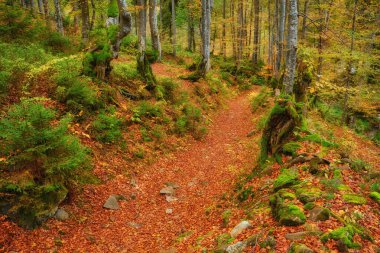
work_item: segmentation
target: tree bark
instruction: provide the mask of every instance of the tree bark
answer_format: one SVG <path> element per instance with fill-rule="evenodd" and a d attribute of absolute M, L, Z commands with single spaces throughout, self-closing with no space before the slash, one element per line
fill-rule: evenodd
<path fill-rule="evenodd" d="M 91 0 L 92 14 L 90 23 L 89 28 L 89 30 L 93 30 L 94 25 L 96 16 L 96 8 L 95 1 L 93 0 Z"/>
<path fill-rule="evenodd" d="M 203 44 L 202 49 L 202 57 L 203 57 L 201 66 L 202 68 L 202 73 L 204 77 L 210 69 L 211 68 L 210 55 L 210 40 L 211 18 L 211 0 L 202 0 L 202 40 Z"/>
<path fill-rule="evenodd" d="M 62 18 L 62 14 L 60 5 L 59 0 L 54 0 L 55 11 L 56 23 L 57 30 L 60 34 L 64 35 L 64 31 Z"/>
<path fill-rule="evenodd" d="M 151 33 L 152 45 L 153 49 L 157 51 L 158 53 L 158 61 L 161 61 L 162 56 L 160 55 L 162 54 L 159 32 L 158 28 L 157 11 L 157 0 L 149 0 L 149 17 L 150 29 Z"/>
<path fill-rule="evenodd" d="M 309 0 L 305 0 L 304 7 L 304 13 L 302 27 L 302 40 L 305 40 L 306 38 L 307 28 L 306 30 L 307 26 L 307 18 L 309 7 Z"/>
<path fill-rule="evenodd" d="M 226 0 L 223 0 L 223 20 L 222 37 L 222 49 L 221 49 L 223 56 L 223 57 L 226 61 L 227 56 L 226 47 Z"/>
<path fill-rule="evenodd" d="M 232 19 L 231 24 L 232 41 L 232 45 L 233 57 L 236 61 L 237 57 L 236 43 L 235 18 L 235 2 L 236 1 L 232 0 L 230 2 L 230 7 L 231 15 L 230 15 Z"/>
<path fill-rule="evenodd" d="M 271 28 L 272 23 L 271 18 L 271 0 L 268 0 L 268 56 L 267 65 L 271 66 L 272 54 L 272 32 Z"/>
<path fill-rule="evenodd" d="M 278 46 L 277 51 L 278 49 L 276 63 L 277 77 L 278 79 L 280 71 L 283 56 L 284 42 L 284 37 L 286 14 L 286 0 L 280 0 L 279 12 L 280 12 L 278 31 Z"/>
<path fill-rule="evenodd" d="M 297 0 L 290 0 L 289 20 L 288 43 L 288 47 L 289 51 L 287 57 L 286 66 L 286 70 L 284 78 L 285 93 L 289 94 L 293 94 L 293 90 L 295 77 L 296 68 L 297 54 L 298 32 L 298 19 L 297 4 Z"/>
<path fill-rule="evenodd" d="M 81 6 L 82 27 L 82 40 L 83 44 L 87 44 L 88 42 L 89 37 L 88 33 L 89 29 L 89 11 L 88 0 L 80 0 Z"/>
<path fill-rule="evenodd" d="M 173 56 L 176 57 L 176 43 L 177 45 L 176 38 L 176 15 L 175 4 L 175 0 L 171 0 L 171 16 L 172 40 L 173 52 Z"/>
<path fill-rule="evenodd" d="M 38 9 L 40 14 L 43 14 L 43 4 L 42 0 L 38 0 Z"/>
<path fill-rule="evenodd" d="M 243 53 L 243 47 L 244 49 L 243 41 L 243 37 L 244 21 L 244 17 L 243 0 L 239 0 L 238 5 L 238 36 L 237 55 L 237 65 L 239 68 L 242 59 Z"/>
<path fill-rule="evenodd" d="M 49 8 L 48 7 L 48 0 L 43 0 L 44 13 L 45 17 L 46 25 L 49 30 L 50 30 L 51 27 L 50 26 Z"/>
<path fill-rule="evenodd" d="M 79 10 L 78 1 L 74 1 L 72 4 L 72 8 L 74 13 L 74 33 L 76 34 L 78 32 L 79 24 L 79 18 L 77 12 Z"/>
<path fill-rule="evenodd" d="M 193 52 L 195 51 L 195 33 L 194 18 L 193 13 L 189 13 L 188 18 L 188 36 L 187 40 L 188 44 L 187 49 L 188 51 Z"/>
<path fill-rule="evenodd" d="M 259 0 L 255 0 L 254 3 L 254 10 L 255 14 L 254 23 L 254 36 L 253 47 L 254 45 L 252 60 L 253 64 L 258 64 L 259 46 L 259 22 L 260 2 Z"/>

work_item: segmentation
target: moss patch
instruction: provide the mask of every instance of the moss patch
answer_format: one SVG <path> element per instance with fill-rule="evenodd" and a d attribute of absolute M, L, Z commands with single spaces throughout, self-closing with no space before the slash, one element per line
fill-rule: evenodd
<path fill-rule="evenodd" d="M 343 199 L 346 203 L 355 204 L 361 205 L 366 203 L 367 202 L 365 198 L 361 196 L 353 194 L 344 194 L 343 197 Z"/>
<path fill-rule="evenodd" d="M 321 238 L 322 242 L 326 242 L 330 239 L 336 240 L 339 241 L 345 245 L 349 248 L 352 248 L 357 249 L 362 247 L 359 243 L 355 243 L 353 240 L 354 235 L 356 234 L 354 226 L 348 225 L 347 226 L 338 228 L 334 230 L 329 233 L 324 234 Z"/>
<path fill-rule="evenodd" d="M 322 193 L 320 189 L 315 187 L 310 187 L 312 188 L 300 188 L 296 190 L 296 194 L 298 199 L 303 203 L 313 202 L 315 201 L 322 196 Z"/>
<path fill-rule="evenodd" d="M 286 144 L 285 144 L 282 149 L 285 154 L 289 154 L 290 155 L 295 156 L 297 155 L 297 151 L 301 148 L 301 145 L 298 143 L 294 142 L 290 142 Z"/>
<path fill-rule="evenodd" d="M 369 196 L 376 202 L 380 205 L 380 193 L 378 192 L 371 192 Z"/>
<path fill-rule="evenodd" d="M 287 188 L 287 187 L 295 185 L 299 183 L 298 172 L 298 171 L 293 169 L 287 170 L 284 169 L 275 181 L 273 187 L 274 185 L 274 190 L 277 191 L 283 188 Z"/>
<path fill-rule="evenodd" d="M 278 191 L 278 195 L 279 194 L 281 198 L 289 200 L 293 200 L 296 199 L 296 195 L 295 194 L 291 192 L 286 189 L 282 189 Z"/>
<path fill-rule="evenodd" d="M 280 225 L 292 226 L 296 226 L 304 224 L 306 220 L 306 217 L 302 210 L 297 206 L 291 203 L 286 203 L 284 199 L 281 197 L 279 193 L 277 193 L 270 197 L 270 204 L 273 217 L 280 223 Z"/>

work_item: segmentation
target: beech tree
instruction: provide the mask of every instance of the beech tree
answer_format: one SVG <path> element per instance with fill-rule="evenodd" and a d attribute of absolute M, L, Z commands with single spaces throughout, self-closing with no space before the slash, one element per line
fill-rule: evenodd
<path fill-rule="evenodd" d="M 201 23 L 202 51 L 202 60 L 200 69 L 203 76 L 207 74 L 211 67 L 210 56 L 210 40 L 211 18 L 211 11 L 212 7 L 211 2 L 213 0 L 202 0 L 202 19 Z"/>
<path fill-rule="evenodd" d="M 63 35 L 64 35 L 64 31 L 62 17 L 61 7 L 59 1 L 60 0 L 54 0 L 55 11 L 56 23 L 57 27 L 57 31 Z"/>
<path fill-rule="evenodd" d="M 152 45 L 153 49 L 157 51 L 158 55 L 158 61 L 161 61 L 162 55 L 161 45 L 158 27 L 157 10 L 157 0 L 149 0 L 149 19 L 152 42 Z"/>

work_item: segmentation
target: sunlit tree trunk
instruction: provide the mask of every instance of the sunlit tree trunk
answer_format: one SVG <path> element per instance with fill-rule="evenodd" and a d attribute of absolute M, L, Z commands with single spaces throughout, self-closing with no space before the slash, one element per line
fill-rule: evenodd
<path fill-rule="evenodd" d="M 253 44 L 254 48 L 253 51 L 252 60 L 253 64 L 257 64 L 258 63 L 259 49 L 259 18 L 260 6 L 260 2 L 259 0 L 255 0 L 254 3 L 254 11 L 255 15 L 254 22 L 254 39 Z"/>
<path fill-rule="evenodd" d="M 43 4 L 42 0 L 38 0 L 37 4 L 38 2 L 38 9 L 40 14 L 44 13 L 43 12 Z"/>
<path fill-rule="evenodd" d="M 171 16 L 172 40 L 173 52 L 173 56 L 176 57 L 176 43 L 177 45 L 176 38 L 177 34 L 176 29 L 176 15 L 175 4 L 175 0 L 171 0 Z"/>
<path fill-rule="evenodd" d="M 224 59 L 228 58 L 227 57 L 226 46 L 226 0 L 223 0 L 223 19 L 222 42 L 222 49 L 221 49 Z"/>
<path fill-rule="evenodd" d="M 89 28 L 89 30 L 92 30 L 94 26 L 96 15 L 96 8 L 95 1 L 93 0 L 91 0 L 92 14 L 90 23 Z"/>
<path fill-rule="evenodd" d="M 280 77 L 278 76 L 280 72 L 283 55 L 284 43 L 285 19 L 286 21 L 286 0 L 280 0 L 279 12 L 280 12 L 279 18 L 278 33 L 278 41 L 277 56 L 276 63 L 277 77 Z"/>
<path fill-rule="evenodd" d="M 296 70 L 297 51 L 298 35 L 298 19 L 297 4 L 297 0 L 290 0 L 289 20 L 288 43 L 288 47 L 289 51 L 287 56 L 286 65 L 286 70 L 284 78 L 284 82 L 285 92 L 288 94 L 293 94 L 293 90 Z"/>
<path fill-rule="evenodd" d="M 86 44 L 88 43 L 89 35 L 88 36 L 89 28 L 89 11 L 88 0 L 80 0 L 81 6 L 82 27 L 82 41 L 85 45 Z"/>
<path fill-rule="evenodd" d="M 210 56 L 210 40 L 211 18 L 211 0 L 202 0 L 202 21 L 201 19 L 202 25 L 202 29 L 201 33 L 202 37 L 202 59 L 201 70 L 204 76 L 209 71 L 211 67 Z"/>
<path fill-rule="evenodd" d="M 60 5 L 59 0 L 54 0 L 55 11 L 55 15 L 56 21 L 57 31 L 63 35 L 64 33 L 63 23 L 62 18 L 62 14 Z"/>
<path fill-rule="evenodd" d="M 153 49 L 157 51 L 158 53 L 158 61 L 161 61 L 161 45 L 158 27 L 157 12 L 157 0 L 149 0 L 149 17 L 150 29 L 151 33 L 152 45 Z"/>
<path fill-rule="evenodd" d="M 43 4 L 45 19 L 46 25 L 49 30 L 50 28 L 50 20 L 49 13 L 48 0 L 43 0 Z"/>

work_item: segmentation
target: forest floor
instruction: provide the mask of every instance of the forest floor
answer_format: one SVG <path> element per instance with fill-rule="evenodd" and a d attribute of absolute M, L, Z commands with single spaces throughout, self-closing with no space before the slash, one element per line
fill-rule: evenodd
<path fill-rule="evenodd" d="M 270 174 L 245 180 L 244 175 L 250 174 L 255 166 L 259 152 L 259 141 L 261 136 L 258 121 L 269 111 L 270 106 L 262 107 L 253 114 L 251 110 L 251 99 L 259 94 L 261 88 L 253 85 L 253 88 L 227 100 L 211 117 L 208 133 L 202 140 L 184 139 L 176 150 L 160 157 L 152 162 L 134 163 L 129 164 L 111 150 L 104 153 L 95 152 L 95 174 L 102 179 L 103 183 L 87 185 L 69 202 L 62 206 L 70 215 L 70 219 L 62 222 L 52 218 L 41 227 L 32 231 L 23 230 L 10 222 L 0 219 L 3 237 L 4 252 L 157 252 L 164 253 L 201 252 L 205 249 L 213 249 L 246 239 L 253 235 L 258 235 L 257 240 L 264 242 L 272 235 L 278 242 L 274 245 L 264 244 L 247 247 L 245 252 L 286 252 L 292 243 L 285 235 L 311 229 L 320 229 L 325 232 L 339 227 L 339 222 L 333 218 L 322 223 L 311 222 L 299 227 L 281 227 L 272 217 L 269 206 L 269 197 L 273 192 L 272 186 L 280 172 L 280 165 L 273 164 Z M 376 252 L 372 246 L 380 241 L 379 219 L 380 215 L 376 204 L 367 197 L 368 203 L 359 207 L 343 203 L 340 193 L 336 193 L 335 200 L 324 203 L 321 199 L 317 204 L 330 206 L 331 211 L 340 214 L 354 214 L 358 212 L 367 216 L 360 224 L 372 231 L 375 240 L 373 245 L 355 236 L 364 247 L 361 252 Z M 380 148 L 344 129 L 323 123 L 321 129 L 332 129 L 337 138 L 356 144 L 352 151 L 353 157 L 357 157 L 369 162 L 376 169 L 380 161 Z M 356 193 L 366 194 L 359 184 L 365 184 L 365 179 L 358 173 L 339 164 L 343 182 Z M 190 89 L 192 84 L 177 78 L 178 74 L 186 74 L 183 70 L 171 65 L 153 64 L 155 75 L 176 79 L 184 89 Z M 329 241 L 326 249 L 318 237 L 309 236 L 300 240 L 319 252 L 337 252 L 335 243 Z M 310 154 L 326 154 L 325 158 L 333 161 L 338 160 L 336 151 L 323 151 L 319 145 L 307 143 L 301 149 Z M 252 228 L 242 233 L 235 240 L 225 236 L 243 219 L 250 220 Z M 254 192 L 254 196 L 248 196 L 248 201 L 241 203 L 236 200 L 237 187 L 242 181 L 252 188 L 246 193 Z M 119 201 L 119 210 L 108 210 L 102 207 L 108 197 L 113 194 L 121 195 L 125 198 Z M 300 179 L 308 184 L 320 185 L 321 189 L 326 190 L 318 178 L 310 175 L 300 167 Z M 171 194 L 160 194 L 164 187 Z M 314 121 L 322 122 L 317 116 L 311 115 Z M 328 170 L 324 177 L 330 177 Z M 283 157 L 285 161 L 290 158 Z"/>
<path fill-rule="evenodd" d="M 84 188 L 79 200 L 64 206 L 72 218 L 68 221 L 62 222 L 51 219 L 44 226 L 33 231 L 26 231 L 16 227 L 8 227 L 9 234 L 14 240 L 6 246 L 6 250 L 20 252 L 48 252 L 56 250 L 60 252 L 156 252 L 174 247 L 180 252 L 187 252 L 191 244 L 195 243 L 198 237 L 220 226 L 220 214 L 206 212 L 213 208 L 226 190 L 233 188 L 235 182 L 240 174 L 244 171 L 248 172 L 254 165 L 255 158 L 258 152 L 258 146 L 253 148 L 251 139 L 247 138 L 247 134 L 254 129 L 250 107 L 250 98 L 258 93 L 259 87 L 254 87 L 251 91 L 243 93 L 227 102 L 225 109 L 218 111 L 213 118 L 208 130 L 209 134 L 201 141 L 191 140 L 179 150 L 160 159 L 151 165 L 135 170 L 140 172 L 133 175 L 118 175 L 104 184 L 98 185 L 89 185 Z M 120 210 L 107 210 L 102 207 L 109 194 L 119 194 L 127 197 L 127 201 L 120 201 Z M 178 186 L 172 199 L 167 200 L 165 195 L 160 194 L 160 190 L 169 183 Z M 164 66 L 156 65 L 154 71 L 164 75 Z M 103 157 L 102 163 L 107 163 L 111 161 L 107 157 Z M 174 72 L 167 72 L 167 77 L 171 76 Z M 210 238 L 210 244 L 215 243 Z"/>

